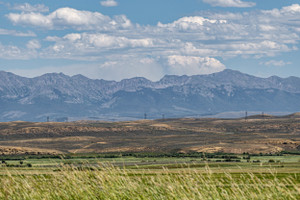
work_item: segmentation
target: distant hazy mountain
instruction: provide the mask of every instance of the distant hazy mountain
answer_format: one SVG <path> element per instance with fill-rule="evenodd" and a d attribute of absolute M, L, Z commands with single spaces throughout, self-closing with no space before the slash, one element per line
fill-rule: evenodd
<path fill-rule="evenodd" d="M 119 82 L 114 81 L 94 80 L 78 75 L 70 77 L 60 73 L 47 74 L 34 78 L 25 78 L 0 70 L 0 121 L 24 120 L 31 121 L 45 121 L 49 115 L 50 120 L 63 120 L 67 117 L 72 120 L 77 119 L 134 119 L 143 118 L 146 112 L 148 118 L 160 118 L 164 113 L 164 117 L 175 117 L 198 116 L 237 111 L 288 112 L 295 112 L 300 110 L 300 78 L 295 77 L 283 78 L 274 76 L 267 78 L 260 78 L 231 70 L 224 71 L 208 75 L 184 76 L 174 76 L 167 75 L 157 82 L 152 82 L 144 78 L 138 78 L 126 79 Z"/>

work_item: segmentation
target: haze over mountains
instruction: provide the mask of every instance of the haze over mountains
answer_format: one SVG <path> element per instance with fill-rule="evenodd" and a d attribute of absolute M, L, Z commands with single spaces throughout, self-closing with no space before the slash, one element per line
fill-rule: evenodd
<path fill-rule="evenodd" d="M 52 120 L 77 119 L 142 119 L 146 112 L 148 118 L 174 117 L 201 116 L 225 112 L 240 111 L 283 112 L 296 112 L 300 110 L 300 78 L 295 77 L 283 78 L 274 76 L 267 78 L 260 78 L 228 69 L 221 72 L 208 75 L 184 76 L 167 75 L 157 82 L 153 82 L 144 78 L 138 78 L 126 79 L 119 82 L 113 81 L 95 80 L 79 75 L 70 77 L 63 74 L 52 73 L 33 78 L 24 78 L 11 73 L 0 71 L 0 121 L 12 121 L 16 120 L 35 121 L 45 121 L 48 115 Z"/>

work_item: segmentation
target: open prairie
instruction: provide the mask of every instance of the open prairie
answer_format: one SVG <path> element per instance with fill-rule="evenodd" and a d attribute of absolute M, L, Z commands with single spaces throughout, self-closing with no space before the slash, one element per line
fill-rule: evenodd
<path fill-rule="evenodd" d="M 92 153 L 125 152 L 203 152 L 212 153 L 219 152 L 240 154 L 245 152 L 250 153 L 274 153 L 283 151 L 300 152 L 300 113 L 287 116 L 277 117 L 266 115 L 251 116 L 246 119 L 242 118 L 238 119 L 216 119 L 212 118 L 198 119 L 192 118 L 130 121 L 118 122 L 84 121 L 61 123 L 51 122 L 45 123 L 23 122 L 20 121 L 0 123 L 0 155 L 15 154 L 50 154 L 73 153 Z"/>
<path fill-rule="evenodd" d="M 300 119 L 298 114 L 282 117 L 262 116 L 252 116 L 247 119 L 175 119 L 114 122 L 85 121 L 64 123 L 46 123 L 18 122 L 0 123 L 0 156 L 1 160 L 0 169 L 0 199 L 131 199 L 260 199 L 299 199 L 300 170 L 299 165 L 299 149 Z"/>

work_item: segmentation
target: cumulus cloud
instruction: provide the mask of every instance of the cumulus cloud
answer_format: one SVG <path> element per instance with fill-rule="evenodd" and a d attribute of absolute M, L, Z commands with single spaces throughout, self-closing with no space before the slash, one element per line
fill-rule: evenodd
<path fill-rule="evenodd" d="M 97 12 L 82 11 L 70 8 L 60 8 L 47 15 L 39 13 L 12 13 L 7 16 L 15 25 L 28 25 L 50 29 L 68 29 L 69 34 L 46 37 L 43 46 L 34 40 L 29 42 L 26 48 L 8 47 L 7 51 L 12 52 L 21 51 L 15 54 L 18 58 L 24 49 L 32 53 L 25 53 L 26 57 L 37 55 L 41 58 L 60 58 L 74 60 L 91 61 L 100 63 L 93 68 L 95 73 L 101 72 L 111 79 L 130 78 L 126 74 L 133 76 L 144 76 L 152 79 L 159 78 L 164 74 L 190 74 L 202 74 L 216 72 L 225 69 L 224 60 L 235 57 L 252 58 L 266 58 L 279 55 L 283 52 L 297 51 L 300 39 L 300 16 L 299 11 L 300 5 L 294 4 L 280 9 L 264 10 L 258 10 L 250 12 L 210 12 L 200 13 L 195 16 L 186 16 L 169 23 L 159 23 L 153 26 L 132 25 L 129 19 L 124 16 L 109 17 Z M 283 65 L 282 61 L 278 64 L 265 62 L 264 65 Z M 151 67 L 159 72 L 152 75 Z M 113 73 L 120 69 L 122 73 Z M 13 53 L 2 54 L 5 55 L 13 55 Z"/>
<path fill-rule="evenodd" d="M 30 40 L 27 44 L 28 45 L 26 45 L 28 49 L 37 49 L 41 48 L 41 45 L 39 41 L 35 39 L 34 40 Z"/>
<path fill-rule="evenodd" d="M 157 81 L 162 78 L 165 74 L 164 70 L 164 66 L 155 59 L 151 58 L 143 57 L 136 57 L 132 56 L 128 57 L 126 56 L 122 56 L 118 59 L 116 59 L 112 61 L 108 61 L 100 65 L 98 69 L 99 70 L 98 74 L 102 74 L 100 76 L 106 79 L 111 80 L 117 80 L 117 81 L 128 78 L 137 77 L 145 77 L 153 81 Z"/>
<path fill-rule="evenodd" d="M 204 0 L 202 1 L 216 7 L 218 6 L 219 7 L 241 7 L 239 8 L 246 7 L 252 7 L 256 5 L 256 3 L 252 2 L 247 2 L 239 0 Z"/>
<path fill-rule="evenodd" d="M 282 17 L 282 15 L 288 15 L 292 16 L 296 14 L 299 14 L 300 12 L 300 5 L 298 4 L 293 4 L 290 6 L 286 6 L 280 9 L 276 9 L 268 10 L 261 11 L 266 14 L 270 14 L 275 17 Z"/>
<path fill-rule="evenodd" d="M 108 7 L 113 7 L 118 5 L 118 3 L 114 0 L 104 0 L 106 1 L 102 1 L 99 3 L 103 6 Z"/>
<path fill-rule="evenodd" d="M 26 32 L 22 32 L 14 30 L 2 29 L 0 27 L 0 35 L 7 35 L 21 37 L 36 37 L 36 34 L 34 32 L 30 31 Z"/>
<path fill-rule="evenodd" d="M 204 18 L 200 16 L 194 16 L 190 17 L 184 17 L 177 20 L 171 23 L 167 24 L 163 24 L 159 22 L 157 26 L 161 28 L 170 28 L 182 30 L 194 30 L 201 29 L 204 25 L 206 23 L 212 24 L 219 23 L 226 23 L 226 20 L 214 20 Z"/>
<path fill-rule="evenodd" d="M 130 21 L 126 16 L 122 15 L 111 18 L 98 12 L 82 11 L 71 8 L 66 7 L 64 8 L 60 8 L 56 10 L 48 15 L 44 15 L 40 13 L 36 12 L 24 13 L 26 12 L 18 13 L 8 13 L 7 17 L 13 24 L 18 25 L 31 26 L 42 27 L 48 29 L 68 29 L 72 28 L 78 30 L 112 30 L 120 28 L 122 29 L 126 28 L 130 28 L 132 25 Z"/>
<path fill-rule="evenodd" d="M 133 39 L 122 36 L 114 36 L 106 34 L 99 33 L 95 34 L 89 33 L 71 33 L 73 34 L 68 34 L 62 37 L 47 37 L 46 39 L 47 41 L 56 42 L 50 46 L 42 52 L 44 56 L 65 58 L 82 59 L 94 59 L 103 57 L 104 54 L 111 54 L 112 51 L 116 51 L 122 54 L 122 52 L 128 54 L 130 49 L 131 51 L 135 49 L 145 49 L 153 47 L 157 41 L 151 38 Z"/>
<path fill-rule="evenodd" d="M 253 56 L 257 58 L 265 56 L 274 56 L 279 53 L 282 52 L 287 52 L 292 51 L 292 48 L 289 48 L 287 45 L 278 43 L 277 42 L 265 40 L 266 41 L 249 42 L 243 41 L 237 42 L 233 42 L 229 44 L 214 44 L 210 45 L 209 44 L 210 48 L 218 49 L 220 54 L 224 57 L 234 57 L 239 55 L 242 56 Z"/>
<path fill-rule="evenodd" d="M 173 55 L 168 57 L 169 71 L 170 74 L 180 75 L 184 75 L 184 74 L 188 75 L 203 74 L 208 74 L 216 72 L 222 71 L 226 68 L 224 64 L 223 64 L 218 60 L 214 58 L 206 57 L 197 57 L 189 56 Z"/>
<path fill-rule="evenodd" d="M 220 56 L 224 58 L 239 56 L 239 55 L 246 56 L 260 57 L 265 56 L 273 56 L 283 52 L 297 50 L 297 45 L 300 39 L 298 30 L 293 24 L 289 24 L 289 20 L 281 21 L 275 20 L 273 16 L 262 11 L 262 12 L 247 13 L 206 13 L 205 17 L 200 16 L 186 17 L 177 20 L 171 23 L 166 24 L 158 23 L 156 32 L 165 33 L 172 32 L 172 40 L 169 40 L 169 43 L 177 43 L 181 51 L 189 55 L 206 56 Z M 295 13 L 289 18 L 293 17 L 300 21 L 300 16 Z"/>
<path fill-rule="evenodd" d="M 30 49 L 20 48 L 16 46 L 12 45 L 3 45 L 1 42 L 0 44 L 0 58 L 3 59 L 14 60 L 18 59 L 21 60 L 27 60 L 32 58 L 36 58 L 37 56 L 37 52 L 34 50 Z"/>
<path fill-rule="evenodd" d="M 287 6 L 282 8 L 282 12 L 289 13 L 294 13 L 292 14 L 296 13 L 300 13 L 300 5 L 298 4 L 292 4 L 291 6 Z"/>
<path fill-rule="evenodd" d="M 49 28 L 50 30 L 53 26 L 52 22 L 49 18 L 45 16 L 40 13 L 23 13 L 19 14 L 13 13 L 11 13 L 7 15 L 8 19 L 14 23 L 15 24 L 19 24 L 27 26 L 27 25 Z"/>
<path fill-rule="evenodd" d="M 32 5 L 28 3 L 23 3 L 25 4 L 15 4 L 12 8 L 12 9 L 21 11 L 26 12 L 49 12 L 49 8 L 46 6 L 42 4 L 40 4 Z"/>
<path fill-rule="evenodd" d="M 100 53 L 120 54 L 125 53 L 150 54 L 155 56 L 160 55 L 166 57 L 180 53 L 185 56 L 212 57 L 221 57 L 225 58 L 239 56 L 251 56 L 256 57 L 273 56 L 282 52 L 297 50 L 297 45 L 300 39 L 299 31 L 299 27 L 290 23 L 290 18 L 295 22 L 300 21 L 300 15 L 297 13 L 300 7 L 297 3 L 278 10 L 268 10 L 240 13 L 205 13 L 204 15 L 184 17 L 167 24 L 159 23 L 155 26 L 132 26 L 130 21 L 124 16 L 109 17 L 97 12 L 81 11 L 70 8 L 60 8 L 46 16 L 39 13 L 33 13 L 9 14 L 8 18 L 16 24 L 27 24 L 46 27 L 53 29 L 73 28 L 79 31 L 85 30 L 94 32 L 78 33 L 69 34 L 62 37 L 48 36 L 46 40 L 56 43 L 44 49 L 43 55 L 64 56 L 77 59 L 81 58 L 100 57 Z M 280 17 L 281 21 L 275 18 L 277 12 L 281 15 L 289 16 L 286 18 Z M 119 27 L 132 27 L 129 29 L 123 29 Z M 107 30 L 111 30 L 109 34 L 105 33 Z"/>
<path fill-rule="evenodd" d="M 276 66 L 280 67 L 292 64 L 291 62 L 286 62 L 282 60 L 271 60 L 264 62 L 260 62 L 260 65 L 272 66 Z"/>
<path fill-rule="evenodd" d="M 19 56 L 21 55 L 21 51 L 18 47 L 10 45 L 8 46 L 2 45 L 0 42 L 0 58 L 11 59 L 14 57 L 18 58 L 22 58 Z"/>

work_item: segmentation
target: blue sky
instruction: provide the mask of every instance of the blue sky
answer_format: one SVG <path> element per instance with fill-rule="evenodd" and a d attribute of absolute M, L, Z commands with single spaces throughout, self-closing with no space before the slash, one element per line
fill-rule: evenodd
<path fill-rule="evenodd" d="M 93 79 L 119 80 L 138 76 L 142 76 L 152 80 L 158 80 L 167 74 L 184 75 L 208 74 L 221 71 L 225 69 L 234 69 L 257 76 L 264 77 L 275 75 L 283 77 L 294 76 L 300 77 L 300 0 L 294 0 L 150 0 L 98 0 L 76 1 L 72 0 L 30 1 L 0 1 L 0 70 L 9 71 L 22 76 L 33 77 L 46 73 L 55 72 L 62 72 L 68 75 L 82 74 Z"/>

